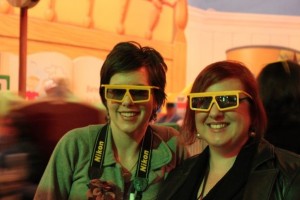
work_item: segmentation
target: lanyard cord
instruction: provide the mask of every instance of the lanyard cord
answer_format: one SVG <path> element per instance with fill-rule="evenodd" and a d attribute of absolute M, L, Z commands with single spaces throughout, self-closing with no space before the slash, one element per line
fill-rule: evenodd
<path fill-rule="evenodd" d="M 208 166 L 205 172 L 203 181 L 202 186 L 202 187 L 199 197 L 198 196 L 197 200 L 202 200 L 204 198 L 204 194 L 207 181 L 209 173 L 209 166 Z"/>
<path fill-rule="evenodd" d="M 136 174 L 134 179 L 133 182 L 133 187 L 131 187 L 130 195 L 131 197 L 134 193 L 135 198 L 133 199 L 138 200 L 142 198 L 142 192 L 147 188 L 148 184 L 148 177 L 150 169 L 150 164 L 152 153 L 152 145 L 153 139 L 152 128 L 148 127 L 144 138 L 143 139 L 140 154 L 139 152 L 139 157 Z"/>
<path fill-rule="evenodd" d="M 135 200 L 141 199 L 143 190 L 144 192 L 148 185 L 148 177 L 150 169 L 151 158 L 152 154 L 152 149 L 153 135 L 152 130 L 150 126 L 148 126 L 146 133 L 143 139 L 138 161 L 136 174 L 133 181 L 133 186 L 130 191 L 130 196 L 133 195 Z M 98 133 L 95 143 L 91 159 L 89 171 L 89 175 L 90 179 L 99 179 L 103 171 L 103 165 L 105 154 L 107 144 L 108 130 L 108 125 L 106 124 Z"/>
<path fill-rule="evenodd" d="M 97 179 L 101 176 L 103 171 L 102 167 L 103 165 L 106 148 L 108 133 L 108 126 L 107 124 L 100 130 L 102 131 L 99 131 L 94 145 L 93 152 L 91 159 L 89 171 L 89 175 L 90 179 Z"/>

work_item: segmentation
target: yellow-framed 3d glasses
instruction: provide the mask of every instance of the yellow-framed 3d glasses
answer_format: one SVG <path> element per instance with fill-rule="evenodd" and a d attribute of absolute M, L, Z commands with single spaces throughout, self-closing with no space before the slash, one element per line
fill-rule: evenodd
<path fill-rule="evenodd" d="M 223 111 L 233 109 L 238 107 L 241 100 L 250 99 L 248 98 L 252 99 L 251 95 L 250 95 L 244 91 L 240 90 L 234 90 L 232 91 L 208 92 L 198 93 L 191 93 L 188 95 L 190 108 L 191 110 L 200 111 L 209 111 L 214 103 L 215 103 L 220 111 Z M 240 97 L 241 93 L 243 97 Z"/>
<path fill-rule="evenodd" d="M 116 85 L 104 84 L 100 86 L 105 88 L 105 98 L 106 100 L 110 100 L 116 102 L 123 102 L 125 96 L 128 95 L 133 103 L 139 103 L 148 102 L 150 99 L 151 89 L 159 89 L 159 87 L 154 86 L 150 86 L 130 85 Z"/>

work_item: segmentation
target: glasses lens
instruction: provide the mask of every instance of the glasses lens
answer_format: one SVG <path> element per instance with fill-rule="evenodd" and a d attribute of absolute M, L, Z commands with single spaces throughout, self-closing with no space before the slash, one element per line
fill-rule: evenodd
<path fill-rule="evenodd" d="M 133 101 L 148 100 L 149 98 L 149 96 L 150 90 L 146 89 L 129 89 L 129 92 L 131 96 Z"/>
<path fill-rule="evenodd" d="M 126 92 L 126 89 L 107 89 L 106 97 L 109 99 L 116 100 L 120 100 L 120 102 L 123 98 Z"/>
<path fill-rule="evenodd" d="M 216 96 L 216 100 L 220 108 L 228 108 L 237 106 L 237 99 L 238 99 L 237 95 L 227 95 L 225 96 Z"/>
<path fill-rule="evenodd" d="M 192 100 L 192 108 L 199 109 L 208 109 L 212 101 L 212 97 L 193 97 Z"/>

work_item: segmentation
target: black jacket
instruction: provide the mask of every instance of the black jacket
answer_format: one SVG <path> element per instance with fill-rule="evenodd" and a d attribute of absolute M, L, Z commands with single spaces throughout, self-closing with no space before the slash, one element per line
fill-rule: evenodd
<path fill-rule="evenodd" d="M 300 199 L 300 156 L 282 149 L 275 147 L 263 139 L 259 144 L 257 152 L 254 157 L 250 173 L 245 190 L 243 200 L 296 200 Z M 197 162 L 197 159 L 203 154 L 199 154 L 186 160 L 182 165 L 178 166 L 171 172 L 161 188 L 158 198 L 158 200 L 162 200 L 177 199 L 173 196 L 174 192 L 184 184 L 189 173 Z"/>

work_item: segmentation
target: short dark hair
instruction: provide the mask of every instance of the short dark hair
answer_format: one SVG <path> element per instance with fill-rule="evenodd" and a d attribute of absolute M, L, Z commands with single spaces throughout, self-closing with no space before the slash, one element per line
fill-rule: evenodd
<path fill-rule="evenodd" d="M 252 124 L 250 128 L 256 133 L 256 137 L 261 138 L 266 128 L 267 120 L 265 112 L 259 95 L 257 83 L 255 77 L 245 65 L 239 62 L 226 60 L 213 63 L 204 68 L 198 75 L 195 80 L 192 87 L 191 92 L 203 92 L 210 86 L 223 80 L 230 78 L 235 78 L 240 80 L 244 87 L 244 91 L 251 95 L 253 99 L 250 103 L 251 108 L 250 110 L 251 114 Z M 183 136 L 187 142 L 187 143 L 191 143 L 195 141 L 197 132 L 196 128 L 195 115 L 195 111 L 191 110 L 188 103 L 187 104 L 185 116 L 182 127 Z"/>
<path fill-rule="evenodd" d="M 284 61 L 279 61 L 267 64 L 259 73 L 257 79 L 259 85 L 260 95 L 266 110 L 268 117 L 279 116 L 285 116 L 286 119 L 293 115 L 293 113 L 297 113 L 297 116 L 300 112 L 300 66 L 298 63 L 288 60 Z"/>
<path fill-rule="evenodd" d="M 162 56 L 158 51 L 151 47 L 146 46 L 142 47 L 139 43 L 132 41 L 127 42 L 121 42 L 115 45 L 112 50 L 107 56 L 102 66 L 100 73 L 100 85 L 105 84 L 109 84 L 111 77 L 117 73 L 135 71 L 141 68 L 141 67 L 145 67 L 148 73 L 149 77 L 150 85 L 159 87 L 160 89 L 154 91 L 154 98 L 158 106 L 153 112 L 150 120 L 155 119 L 156 117 L 156 113 L 164 103 L 166 99 L 166 95 L 165 91 L 167 66 Z M 104 94 L 104 89 L 100 87 L 99 91 L 102 102 L 107 108 L 107 103 Z"/>

